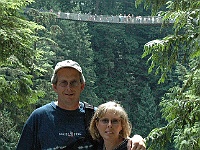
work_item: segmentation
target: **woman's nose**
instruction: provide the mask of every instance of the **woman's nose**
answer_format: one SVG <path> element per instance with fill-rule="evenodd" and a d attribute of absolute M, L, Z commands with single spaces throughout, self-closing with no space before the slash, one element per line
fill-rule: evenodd
<path fill-rule="evenodd" d="M 107 126 L 109 127 L 112 127 L 112 123 L 110 119 Z"/>

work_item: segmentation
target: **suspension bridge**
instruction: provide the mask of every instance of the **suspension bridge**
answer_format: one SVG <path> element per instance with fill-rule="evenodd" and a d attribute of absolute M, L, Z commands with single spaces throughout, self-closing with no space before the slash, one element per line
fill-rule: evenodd
<path fill-rule="evenodd" d="M 62 11 L 57 12 L 53 12 L 53 10 L 45 11 L 41 10 L 38 12 L 43 12 L 54 13 L 57 17 L 59 19 L 69 20 L 78 21 L 89 22 L 106 23 L 110 23 L 127 24 L 134 24 L 151 25 L 161 25 L 163 22 L 163 20 L 161 16 L 142 16 L 126 15 L 119 14 L 118 16 L 110 15 L 97 15 L 77 13 L 61 12 Z M 174 22 L 172 21 L 167 22 L 170 24 L 171 24 Z M 29 9 L 26 11 L 30 11 L 33 9 Z"/>
<path fill-rule="evenodd" d="M 163 21 L 162 17 L 158 16 L 142 16 L 124 15 L 120 15 L 116 16 L 112 15 L 94 15 L 88 14 L 74 13 L 70 13 L 58 12 L 57 14 L 57 18 L 70 20 L 81 21 L 90 22 L 107 23 L 114 23 L 131 24 L 144 24 L 148 25 L 153 24 L 158 24 L 158 25 L 163 23 Z"/>

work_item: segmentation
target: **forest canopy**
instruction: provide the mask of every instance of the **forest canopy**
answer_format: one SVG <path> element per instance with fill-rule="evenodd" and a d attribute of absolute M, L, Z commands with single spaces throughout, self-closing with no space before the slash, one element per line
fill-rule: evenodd
<path fill-rule="evenodd" d="M 16 1 L 8 0 L 0 0 L 0 7 L 0 112 L 1 124 L 0 137 L 0 149 L 6 149 L 10 150 L 15 149 L 24 124 L 31 112 L 35 109 L 45 104 L 55 100 L 56 96 L 51 87 L 50 79 L 56 62 L 66 59 L 71 59 L 77 61 L 82 67 L 86 81 L 86 87 L 81 96 L 81 101 L 86 101 L 96 106 L 104 102 L 111 100 L 119 101 L 124 107 L 128 114 L 133 127 L 132 134 L 140 134 L 146 139 L 147 149 L 152 150 L 157 149 L 176 150 L 196 150 L 200 149 L 200 123 L 199 119 L 200 101 L 200 53 L 199 42 L 200 44 L 199 12 L 200 4 L 198 0 L 178 1 L 174 1 L 138 0 L 134 1 L 128 0 L 89 0 L 85 1 L 77 0 L 73 1 L 53 0 L 25 0 L 20 0 Z M 72 20 L 62 20 L 58 18 L 56 13 L 60 11 L 65 12 L 98 15 L 118 16 L 118 14 L 140 16 L 159 16 L 163 18 L 163 24 L 152 25 L 116 24 L 74 21 Z M 26 8 L 32 8 L 29 13 L 25 12 Z M 173 24 L 167 24 L 173 20 Z"/>

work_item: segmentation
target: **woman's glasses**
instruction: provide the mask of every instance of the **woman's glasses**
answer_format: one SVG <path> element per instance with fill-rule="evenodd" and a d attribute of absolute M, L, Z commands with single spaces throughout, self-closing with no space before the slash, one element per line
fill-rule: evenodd
<path fill-rule="evenodd" d="M 115 119 L 109 120 L 108 118 L 104 118 L 99 120 L 102 124 L 106 125 L 109 124 L 110 121 L 112 125 L 116 125 L 120 124 L 121 120 L 119 119 Z"/>

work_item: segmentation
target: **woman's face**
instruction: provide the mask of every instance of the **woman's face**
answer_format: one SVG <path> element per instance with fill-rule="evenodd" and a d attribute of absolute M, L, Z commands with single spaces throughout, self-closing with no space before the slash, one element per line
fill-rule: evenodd
<path fill-rule="evenodd" d="M 108 110 L 104 116 L 97 121 L 96 125 L 99 132 L 103 139 L 105 140 L 114 141 L 112 140 L 117 141 L 119 138 L 119 134 L 122 129 L 122 126 L 120 116 L 113 113 L 112 111 Z"/>

